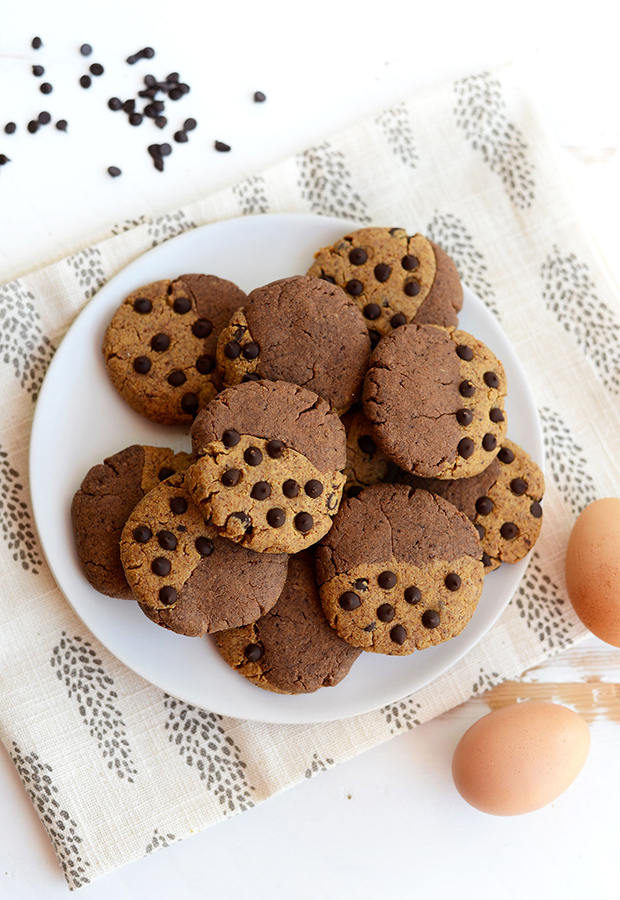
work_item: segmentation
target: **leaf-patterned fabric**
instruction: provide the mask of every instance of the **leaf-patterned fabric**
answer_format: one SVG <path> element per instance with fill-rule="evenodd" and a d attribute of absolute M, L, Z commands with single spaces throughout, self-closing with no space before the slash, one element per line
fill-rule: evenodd
<path fill-rule="evenodd" d="M 0 735 L 51 838 L 71 889 L 76 888 L 133 859 L 163 848 L 425 721 L 554 654 L 585 634 L 566 597 L 563 572 L 564 547 L 574 517 L 593 498 L 619 493 L 616 449 L 620 444 L 618 357 L 619 298 L 568 201 L 553 147 L 533 105 L 516 84 L 510 68 L 471 76 L 408 100 L 222 192 L 152 221 L 143 218 L 118 224 L 107 239 L 64 260 L 0 287 L 0 399 L 3 427 L 0 437 L 0 570 L 2 577 L 3 628 L 0 637 Z M 453 256 L 463 278 L 499 318 L 523 364 L 540 410 L 548 459 L 544 526 L 524 579 L 499 622 L 473 651 L 435 682 L 411 696 L 364 716 L 320 725 L 276 726 L 226 718 L 167 696 L 126 668 L 88 633 L 58 590 L 45 564 L 32 519 L 27 482 L 29 437 L 34 406 L 47 364 L 74 318 L 100 286 L 138 255 L 181 232 L 223 218 L 269 212 L 317 213 L 427 233 Z"/>

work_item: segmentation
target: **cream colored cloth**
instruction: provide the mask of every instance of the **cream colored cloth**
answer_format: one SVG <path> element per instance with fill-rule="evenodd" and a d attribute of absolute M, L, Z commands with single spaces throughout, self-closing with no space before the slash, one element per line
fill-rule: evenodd
<path fill-rule="evenodd" d="M 618 493 L 620 313 L 616 292 L 572 209 L 545 126 L 508 69 L 471 76 L 410 99 L 234 187 L 152 221 L 127 222 L 101 243 L 0 288 L 0 400 L 3 426 L 0 438 L 0 563 L 3 625 L 0 635 L 0 734 L 51 837 L 71 889 L 78 887 L 123 864 L 237 813 L 302 780 L 439 714 L 507 677 L 513 677 L 584 635 L 565 597 L 563 555 L 569 529 L 579 509 L 596 497 Z M 404 700 L 357 718 L 312 726 L 276 726 L 224 718 L 167 696 L 126 668 L 90 635 L 59 591 L 44 562 L 33 524 L 28 493 L 28 442 L 36 396 L 50 358 L 75 317 L 100 286 L 143 251 L 187 229 L 223 218 L 269 212 L 301 212 L 346 217 L 358 222 L 400 226 L 427 234 L 454 258 L 464 281 L 481 297 L 500 320 L 525 369 L 537 403 L 545 434 L 548 484 L 543 532 L 521 585 L 500 620 L 478 646 L 441 678 Z"/>

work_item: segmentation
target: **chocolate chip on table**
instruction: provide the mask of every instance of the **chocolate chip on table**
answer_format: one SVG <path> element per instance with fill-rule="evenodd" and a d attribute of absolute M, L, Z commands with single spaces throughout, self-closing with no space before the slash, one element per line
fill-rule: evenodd
<path fill-rule="evenodd" d="M 27 124 L 27 129 L 29 133 L 33 134 L 37 132 L 39 128 L 39 124 L 37 120 L 32 120 Z"/>
<path fill-rule="evenodd" d="M 51 117 L 50 113 L 46 111 L 42 111 L 38 116 L 38 121 L 40 125 L 45 125 L 51 123 Z"/>
<path fill-rule="evenodd" d="M 361 605 L 361 601 L 359 597 L 355 592 L 347 591 L 342 594 L 339 599 L 339 604 L 341 608 L 347 611 L 350 611 L 357 608 Z"/>
<path fill-rule="evenodd" d="M 216 361 L 212 356 L 208 355 L 203 355 L 197 359 L 196 364 L 196 368 L 201 374 L 205 375 L 209 374 L 213 372 L 216 366 Z"/>
<path fill-rule="evenodd" d="M 475 447 L 473 440 L 467 437 L 460 440 L 457 446 L 458 453 L 462 458 L 467 459 L 473 454 Z"/>
<path fill-rule="evenodd" d="M 397 582 L 397 578 L 396 574 L 388 570 L 381 573 L 378 577 L 378 583 L 381 588 L 386 589 L 391 589 L 395 586 Z"/>
<path fill-rule="evenodd" d="M 212 323 L 206 319 L 197 319 L 192 326 L 192 332 L 195 337 L 200 338 L 205 338 L 209 336 L 213 329 Z"/>
<path fill-rule="evenodd" d="M 504 421 L 504 415 L 503 411 L 499 408 L 496 407 L 491 409 L 489 413 L 489 417 L 492 422 L 497 423 Z"/>
<path fill-rule="evenodd" d="M 215 150 L 222 152 L 227 152 L 231 150 L 231 146 L 223 142 L 216 140 L 214 144 Z"/>
<path fill-rule="evenodd" d="M 123 102 L 122 107 L 123 111 L 127 113 L 132 113 L 135 109 L 135 99 L 129 99 Z"/>
<path fill-rule="evenodd" d="M 61 119 L 56 122 L 56 126 L 57 130 L 65 132 L 67 131 L 68 124 L 67 120 Z"/>
<path fill-rule="evenodd" d="M 195 544 L 196 549 L 202 557 L 208 557 L 212 554 L 214 550 L 214 546 L 212 540 L 203 536 L 201 536 L 196 539 Z"/>
<path fill-rule="evenodd" d="M 363 248 L 359 247 L 354 247 L 349 253 L 348 258 L 352 265 L 361 265 L 365 263 L 368 258 L 368 254 Z"/>
<path fill-rule="evenodd" d="M 170 337 L 163 333 L 157 333 L 151 340 L 150 345 L 153 350 L 157 352 L 163 352 L 167 350 L 170 344 Z"/>
<path fill-rule="evenodd" d="M 419 262 L 418 258 L 413 255 L 407 254 L 402 258 L 401 262 L 402 268 L 408 271 L 413 270 L 419 266 Z"/>
<path fill-rule="evenodd" d="M 98 63 L 94 63 L 90 65 L 89 70 L 92 75 L 97 77 L 102 75 L 104 71 L 104 67 Z"/>
<path fill-rule="evenodd" d="M 194 130 L 197 126 L 197 121 L 193 118 L 189 118 L 185 120 L 183 126 L 183 130 L 187 132 Z"/>
<path fill-rule="evenodd" d="M 5 154 L 4 154 L 0 154 L 0 166 L 2 166 L 11 161 L 10 160 Z"/>
<path fill-rule="evenodd" d="M 227 470 L 222 474 L 221 479 L 222 484 L 226 487 L 232 487 L 236 485 L 239 481 L 241 477 L 241 470 L 234 468 L 232 468 Z"/>
<path fill-rule="evenodd" d="M 160 157 L 156 157 L 153 162 L 154 166 L 158 171 L 163 172 L 164 170 L 164 162 L 162 158 Z"/>
<path fill-rule="evenodd" d="M 171 586 L 164 586 L 159 592 L 159 598 L 162 603 L 166 605 L 171 605 L 176 602 L 178 596 L 177 592 L 175 588 Z"/>
<path fill-rule="evenodd" d="M 5 133 L 10 135 L 11 134 L 15 133 L 15 132 L 17 128 L 16 123 L 12 122 L 8 122 L 5 126 L 4 129 Z"/>
<path fill-rule="evenodd" d="M 261 464 L 263 459 L 263 455 L 261 451 L 256 447 L 250 447 L 245 450 L 244 455 L 244 459 L 247 464 L 253 467 L 257 466 Z"/>
<path fill-rule="evenodd" d="M 267 521 L 270 526 L 274 528 L 278 528 L 283 526 L 286 520 L 286 514 L 284 510 L 280 508 L 271 508 L 267 514 Z"/>
<path fill-rule="evenodd" d="M 251 494 L 252 499 L 262 500 L 260 501 L 267 499 L 271 494 L 271 487 L 268 482 L 260 481 L 255 484 L 252 489 Z"/>
<path fill-rule="evenodd" d="M 292 499 L 298 496 L 300 490 L 300 486 L 295 480 L 291 479 L 287 479 L 282 485 L 282 489 L 283 493 L 287 498 Z"/>
<path fill-rule="evenodd" d="M 495 449 L 497 444 L 497 440 L 495 436 L 489 433 L 488 433 L 483 436 L 482 445 L 483 449 L 489 452 Z"/>
<path fill-rule="evenodd" d="M 88 75 L 84 75 L 80 77 L 79 82 L 82 87 L 86 89 L 90 87 L 92 83 L 92 79 Z"/>
<path fill-rule="evenodd" d="M 306 512 L 300 512 L 295 516 L 294 523 L 296 528 L 300 533 L 305 534 L 311 530 L 314 524 L 312 516 Z"/>
<path fill-rule="evenodd" d="M 172 72 L 166 77 L 166 81 L 170 83 L 178 83 L 180 78 L 180 74 L 176 72 Z"/>
<path fill-rule="evenodd" d="M 129 115 L 129 123 L 133 126 L 138 126 L 143 122 L 143 117 L 141 114 L 134 112 Z"/>
<path fill-rule="evenodd" d="M 514 453 L 507 447 L 502 447 L 498 453 L 497 457 L 501 462 L 505 464 L 509 464 L 513 462 L 514 458 Z"/>
<path fill-rule="evenodd" d="M 519 535 L 519 530 L 516 524 L 511 522 L 507 522 L 502 524 L 500 528 L 500 533 L 502 537 L 506 540 L 512 540 Z"/>
<path fill-rule="evenodd" d="M 249 662 L 258 662 L 263 656 L 265 651 L 263 646 L 259 644 L 255 643 L 251 643 L 246 646 L 244 650 L 244 655 Z"/>
<path fill-rule="evenodd" d="M 457 355 L 461 359 L 465 361 L 469 361 L 473 359 L 473 350 L 466 345 L 457 345 L 456 350 Z"/>
<path fill-rule="evenodd" d="M 175 474 L 175 470 L 170 467 L 162 467 L 158 473 L 158 477 L 159 481 L 163 481 Z"/>
<path fill-rule="evenodd" d="M 266 96 L 263 92 L 259 91 L 256 91 L 253 96 L 254 102 L 261 103 L 266 101 Z"/>
<path fill-rule="evenodd" d="M 346 283 L 345 288 L 347 292 L 352 296 L 358 296 L 362 293 L 364 288 L 362 282 L 357 279 L 351 279 Z"/>
<path fill-rule="evenodd" d="M 477 499 L 475 505 L 477 512 L 481 515 L 487 515 L 491 513 L 494 508 L 494 504 L 492 499 L 486 496 L 482 496 Z"/>
<path fill-rule="evenodd" d="M 429 629 L 433 629 L 439 626 L 440 622 L 440 617 L 438 613 L 434 610 L 429 609 L 424 612 L 422 619 L 422 623 L 425 627 Z"/>
<path fill-rule="evenodd" d="M 176 87 L 170 90 L 168 95 L 171 100 L 175 101 L 180 99 L 183 95 L 179 88 Z"/>
<path fill-rule="evenodd" d="M 41 93 L 47 95 L 51 93 L 53 89 L 52 85 L 48 82 L 44 82 L 44 83 L 40 85 L 40 89 Z"/>
<path fill-rule="evenodd" d="M 404 286 L 404 293 L 408 296 L 416 296 L 420 291 L 420 284 L 415 280 L 409 280 Z"/>
<path fill-rule="evenodd" d="M 141 297 L 143 298 L 136 298 L 133 303 L 133 307 L 136 312 L 140 314 L 149 314 L 152 310 L 152 302 L 147 298 Z"/>
<path fill-rule="evenodd" d="M 473 413 L 471 409 L 466 408 L 462 408 L 457 411 L 456 416 L 458 423 L 463 426 L 467 426 L 471 424 L 473 420 Z"/>
<path fill-rule="evenodd" d="M 174 515 L 179 515 L 187 512 L 188 504 L 184 497 L 173 497 L 170 502 L 170 508 Z"/>
<path fill-rule="evenodd" d="M 448 573 L 444 580 L 445 587 L 452 592 L 454 592 L 460 588 L 461 584 L 461 579 L 459 575 L 455 573 Z"/>
<path fill-rule="evenodd" d="M 183 143 L 188 141 L 188 137 L 184 130 L 176 131 L 173 136 L 174 140 L 178 143 Z"/>
<path fill-rule="evenodd" d="M 404 595 L 405 601 L 413 605 L 418 604 L 421 600 L 421 592 L 419 588 L 415 586 L 410 586 L 405 590 Z"/>
<path fill-rule="evenodd" d="M 472 397 L 475 393 L 476 389 L 474 384 L 468 380 L 463 380 L 459 386 L 459 393 L 464 397 Z"/>
<path fill-rule="evenodd" d="M 43 44 L 42 39 L 39 37 L 34 37 L 32 40 L 31 44 L 32 48 L 36 50 L 40 48 Z"/>
<path fill-rule="evenodd" d="M 484 373 L 483 378 L 488 387 L 493 388 L 498 388 L 500 383 L 499 376 L 494 372 L 490 371 Z"/>
<path fill-rule="evenodd" d="M 157 81 L 155 77 L 151 74 L 146 74 L 148 75 L 145 75 L 143 80 L 146 86 L 150 88 L 154 87 L 157 83 Z"/>
<path fill-rule="evenodd" d="M 128 64 L 132 65 L 142 59 L 150 59 L 154 57 L 155 51 L 150 47 L 146 47 L 132 55 L 127 58 L 126 61 Z"/>
<path fill-rule="evenodd" d="M 167 124 L 167 118 L 164 116 L 159 116 L 154 120 L 157 127 L 158 127 L 163 129 Z"/>
<path fill-rule="evenodd" d="M 315 479 L 312 479 L 305 483 L 304 490 L 306 495 L 310 497 L 315 499 L 322 495 L 324 489 L 323 484 L 319 481 Z"/>
<path fill-rule="evenodd" d="M 386 264 L 381 263 L 374 267 L 374 273 L 375 279 L 381 283 L 385 283 L 389 279 L 391 272 L 391 267 Z"/>
<path fill-rule="evenodd" d="M 140 525 L 135 528 L 133 532 L 134 540 L 139 543 L 145 543 L 149 541 L 152 537 L 152 533 L 151 529 L 144 525 Z"/>
<path fill-rule="evenodd" d="M 110 166 L 107 170 L 110 176 L 113 177 L 117 177 L 121 175 L 122 174 L 121 169 L 115 166 Z"/>
<path fill-rule="evenodd" d="M 147 374 L 151 368 L 151 362 L 149 358 L 144 356 L 140 356 L 136 358 L 135 357 L 133 365 L 134 369 L 137 374 Z"/>
<path fill-rule="evenodd" d="M 268 455 L 272 458 L 276 459 L 281 457 L 284 450 L 285 446 L 283 442 L 276 439 L 272 439 L 267 443 L 266 448 Z"/>
<path fill-rule="evenodd" d="M 190 92 L 190 87 L 189 85 L 185 83 L 179 82 L 178 87 L 182 94 L 186 94 Z"/>
<path fill-rule="evenodd" d="M 389 622 L 393 620 L 395 615 L 395 610 L 393 606 L 389 603 L 385 603 L 377 608 L 377 617 L 380 621 L 385 623 Z"/>
<path fill-rule="evenodd" d="M 151 564 L 151 569 L 154 574 L 160 577 L 167 575 L 171 569 L 171 564 L 169 560 L 164 557 L 156 557 Z"/>
<path fill-rule="evenodd" d="M 146 116 L 150 118 L 155 119 L 158 115 L 160 111 L 154 104 L 149 104 L 145 106 L 143 111 Z"/>
<path fill-rule="evenodd" d="M 45 70 L 43 66 L 39 65 L 33 65 L 32 68 L 32 74 L 36 77 L 40 77 L 44 74 Z"/>
<path fill-rule="evenodd" d="M 93 50 L 92 46 L 87 43 L 85 43 L 81 45 L 80 50 L 81 55 L 87 57 L 91 55 Z"/>
<path fill-rule="evenodd" d="M 366 318 L 370 320 L 375 320 L 379 318 L 381 314 L 381 310 L 378 304 L 374 303 L 370 303 L 365 305 L 363 313 Z"/>
<path fill-rule="evenodd" d="M 406 639 L 407 635 L 406 629 L 402 625 L 398 624 L 391 629 L 390 633 L 390 637 L 394 643 L 402 645 Z"/>
<path fill-rule="evenodd" d="M 167 530 L 163 530 L 158 533 L 158 543 L 162 549 L 171 551 L 176 549 L 177 545 L 177 539 L 173 533 Z"/>
<path fill-rule="evenodd" d="M 227 448 L 231 448 L 237 445 L 241 438 L 239 432 L 234 429 L 227 429 L 222 436 L 222 441 L 223 445 Z"/>
<path fill-rule="evenodd" d="M 531 515 L 535 518 L 540 518 L 542 515 L 542 508 L 540 502 L 534 501 L 530 507 L 530 511 Z"/>

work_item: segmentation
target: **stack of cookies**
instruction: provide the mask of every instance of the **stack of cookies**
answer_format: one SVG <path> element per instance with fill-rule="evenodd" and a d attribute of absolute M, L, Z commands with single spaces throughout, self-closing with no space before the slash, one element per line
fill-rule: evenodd
<path fill-rule="evenodd" d="M 73 500 L 72 513 L 77 550 L 86 577 L 96 590 L 113 597 L 133 599 L 154 623 L 189 637 L 213 633 L 221 656 L 250 681 L 267 690 L 291 694 L 309 692 L 341 682 L 362 650 L 403 656 L 453 638 L 467 625 L 478 603 L 486 574 L 504 562 L 517 562 L 532 548 L 541 527 L 543 475 L 526 453 L 506 437 L 506 377 L 502 364 L 481 341 L 457 327 L 464 294 L 454 264 L 441 248 L 420 234 L 410 237 L 402 229 L 366 228 L 318 251 L 307 275 L 279 280 L 244 294 L 236 285 L 212 275 L 191 274 L 151 284 L 126 297 L 110 323 L 102 345 L 108 373 L 119 394 L 140 414 L 162 425 L 191 424 L 191 452 L 176 453 L 165 447 L 130 446 L 89 470 Z"/>

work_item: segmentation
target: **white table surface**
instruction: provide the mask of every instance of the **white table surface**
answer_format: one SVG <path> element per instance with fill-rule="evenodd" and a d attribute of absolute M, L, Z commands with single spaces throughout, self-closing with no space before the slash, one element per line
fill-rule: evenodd
<path fill-rule="evenodd" d="M 610 2 L 589 2 L 578 14 L 569 6 L 545 1 L 502 4 L 492 0 L 421 5 L 395 0 L 389 5 L 238 1 L 230 4 L 193 0 L 180 5 L 159 0 L 94 3 L 36 0 L 4 7 L 0 43 L 0 150 L 13 160 L 0 173 L 0 281 L 67 253 L 115 222 L 165 211 L 250 174 L 423 87 L 509 60 L 518 62 L 565 152 L 566 170 L 585 220 L 620 283 L 620 120 L 617 93 L 620 71 L 616 29 Z M 581 712 L 591 725 L 592 750 L 580 778 L 553 805 L 527 816 L 504 819 L 486 816 L 465 805 L 451 784 L 450 759 L 460 735 L 489 708 L 483 696 L 218 826 L 128 866 L 80 890 L 85 900 L 168 900 L 173 893 L 188 900 L 250 897 L 255 900 L 429 895 L 441 898 L 618 898 L 620 874 L 620 765 L 620 652 L 592 638 L 514 683 L 495 688 L 511 698 L 539 697 L 565 703 Z M 0 747 L 0 898 L 56 900 L 70 896 L 49 841 L 6 751 Z M 133 96 L 140 77 L 151 70 L 160 77 L 175 69 L 192 86 L 191 94 L 167 108 L 171 121 L 193 116 L 199 123 L 188 144 L 175 146 L 162 175 L 151 166 L 144 145 L 170 139 L 148 122 L 135 129 L 104 107 L 109 95 Z M 26 122 L 44 109 L 69 120 L 70 134 L 59 134 L 49 125 L 33 136 L 25 133 Z M 75 85 L 92 61 L 107 67 L 88 92 Z M 148 44 L 158 51 L 154 60 L 129 68 L 123 57 Z M 232 152 L 222 155 L 211 148 L 216 138 L 232 145 Z M 19 122 L 19 133 L 7 138 L 2 128 L 9 119 Z M 76 50 L 83 41 L 96 49 L 87 61 Z M 124 175 L 112 181 L 105 171 L 108 165 L 119 165 Z M 34 63 L 46 66 L 44 80 L 28 74 Z M 39 80 L 55 84 L 48 98 L 38 92 Z M 268 95 L 264 105 L 251 102 L 255 89 Z M 36 33 L 45 45 L 36 53 L 29 46 Z"/>

